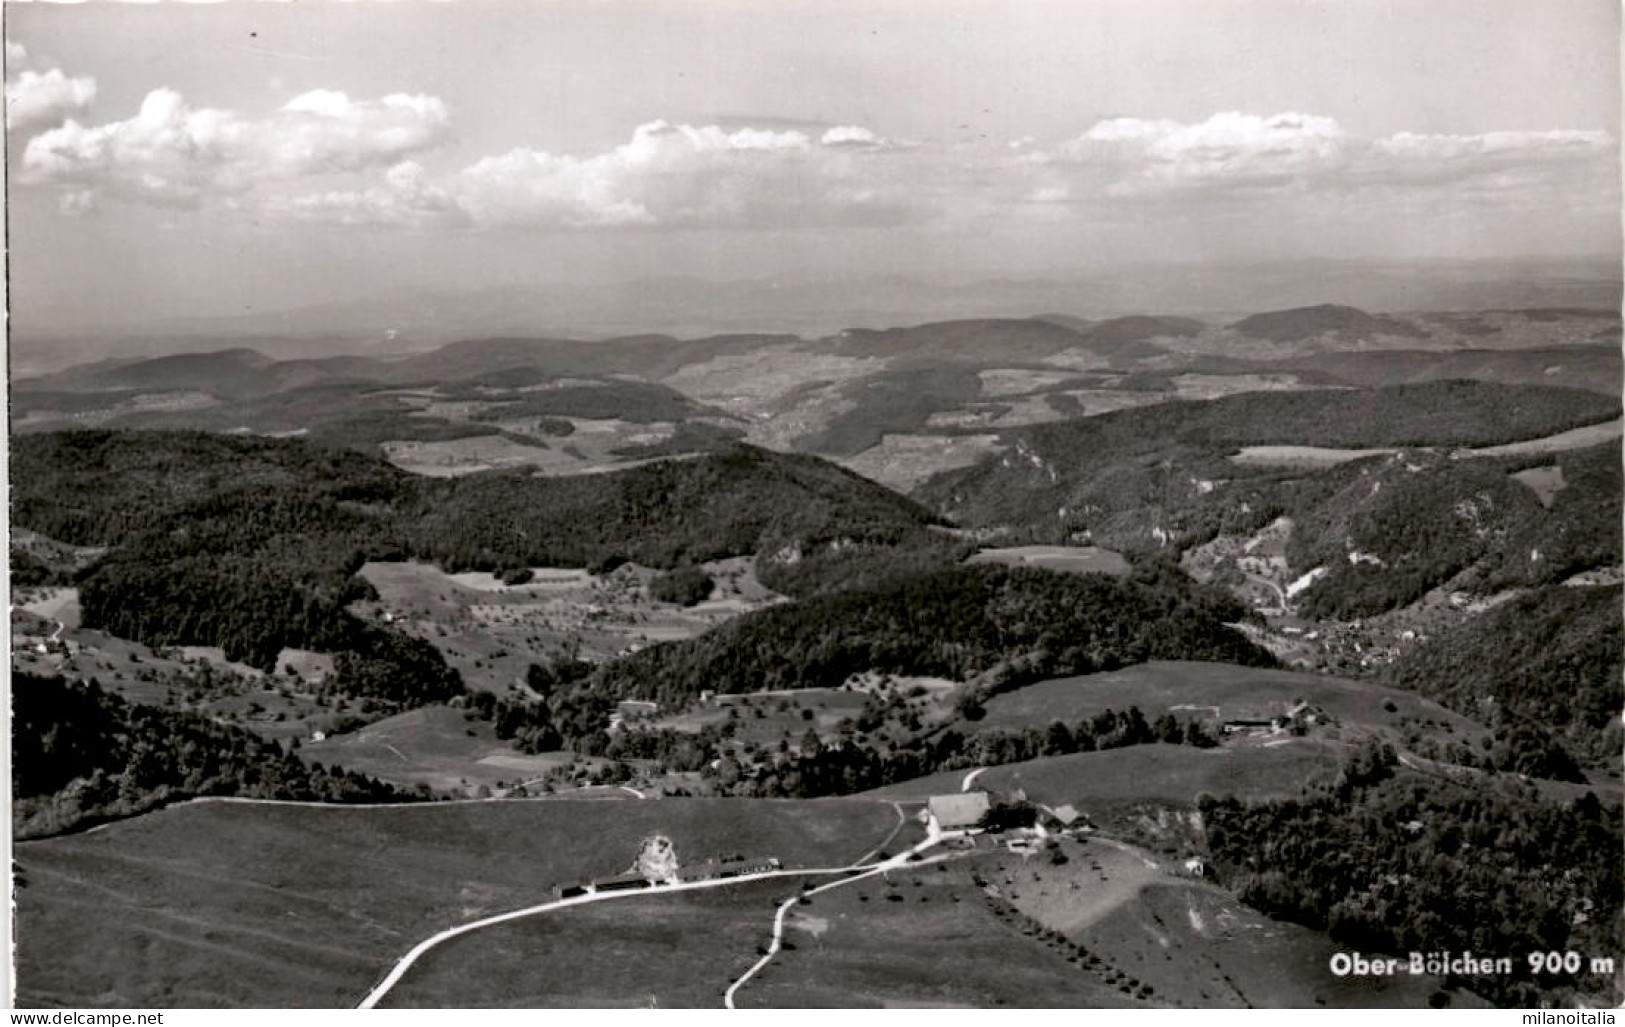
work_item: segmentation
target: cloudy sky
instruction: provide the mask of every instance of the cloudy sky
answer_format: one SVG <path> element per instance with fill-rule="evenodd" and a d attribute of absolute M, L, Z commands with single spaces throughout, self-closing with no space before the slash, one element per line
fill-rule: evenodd
<path fill-rule="evenodd" d="M 298 307 L 431 284 L 457 289 L 539 282 L 596 282 L 675 274 L 734 280 L 779 274 L 1069 278 L 1128 263 L 1615 254 L 1619 235 L 1619 5 L 1613 0 L 1077 0 L 1066 2 L 838 0 L 338 4 L 5 4 L 8 165 L 14 315 L 21 330 Z"/>

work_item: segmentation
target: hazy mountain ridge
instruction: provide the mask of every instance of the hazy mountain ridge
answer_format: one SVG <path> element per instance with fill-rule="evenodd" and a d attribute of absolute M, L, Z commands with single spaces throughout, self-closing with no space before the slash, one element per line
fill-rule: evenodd
<path fill-rule="evenodd" d="M 535 334 L 600 339 L 654 332 L 701 337 L 721 332 L 770 331 L 817 338 L 854 326 L 879 327 L 947 318 L 1012 317 L 1035 311 L 1074 312 L 1097 321 L 1136 309 L 1229 322 L 1259 311 L 1312 305 L 1332 299 L 1368 310 L 1409 311 L 1539 307 L 1620 308 L 1621 292 L 1618 257 L 1439 261 L 1318 260 L 1201 265 L 1128 266 L 1072 279 L 967 278 L 933 282 L 896 275 L 783 274 L 758 280 L 712 281 L 692 276 L 667 276 L 604 284 L 516 285 L 453 293 L 430 286 L 264 314 L 176 318 L 117 327 L 79 325 L 69 311 L 14 318 L 13 366 L 46 370 L 120 353 L 257 346 L 281 356 L 318 356 L 339 350 L 374 354 L 425 350 L 457 339 Z"/>
<path fill-rule="evenodd" d="M 1229 326 L 1246 336 L 1278 342 L 1288 342 L 1327 335 L 1353 341 L 1368 336 L 1386 335 L 1419 338 L 1427 338 L 1428 332 L 1405 320 L 1389 316 L 1374 316 L 1353 307 L 1330 304 L 1253 315 Z"/>

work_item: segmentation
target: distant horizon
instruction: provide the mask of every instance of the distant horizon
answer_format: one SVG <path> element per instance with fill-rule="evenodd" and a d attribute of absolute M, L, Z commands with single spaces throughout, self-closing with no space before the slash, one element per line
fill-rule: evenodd
<path fill-rule="evenodd" d="M 1366 270 L 1472 268 L 1506 275 L 1520 270 L 1578 266 L 1596 274 L 1597 283 L 1617 282 L 1625 289 L 1625 252 L 1580 252 L 1550 255 L 1394 258 L 1379 256 L 1348 256 L 1236 262 L 1201 260 L 1129 263 L 1108 268 L 1080 269 L 1074 273 L 1020 274 L 990 270 L 926 276 L 904 270 L 866 272 L 808 268 L 788 269 L 755 275 L 713 276 L 679 272 L 643 274 L 609 280 L 562 277 L 527 283 L 505 283 L 463 288 L 400 285 L 338 300 L 263 309 L 205 310 L 131 320 L 106 319 L 63 321 L 64 312 L 35 313 L 13 310 L 10 332 L 26 339 L 163 329 L 164 325 L 203 320 L 239 320 L 245 323 L 299 312 L 422 295 L 460 296 L 537 293 L 552 289 L 618 290 L 660 285 L 720 288 L 898 283 L 937 291 L 999 285 L 1075 287 L 1139 277 L 1153 284 L 1158 273 L 1175 272 L 1220 275 L 1326 267 Z M 1257 310 L 1257 304 L 1239 296 L 1235 303 L 1184 308 L 1176 299 L 1164 309 L 1122 309 L 1086 314 L 1074 311 L 1034 311 L 1023 316 L 1057 312 L 1099 318 L 1142 314 L 1219 315 Z M 1340 298 L 1330 297 L 1321 302 L 1344 303 Z"/>
<path fill-rule="evenodd" d="M 1349 306 L 1380 314 L 1417 314 L 1455 311 L 1560 308 L 1620 311 L 1625 294 L 1625 273 L 1616 257 L 1578 255 L 1569 257 L 1386 260 L 1338 259 L 1260 263 L 1244 267 L 1199 263 L 1123 268 L 1113 277 L 968 279 L 933 284 L 902 275 L 770 275 L 759 278 L 722 280 L 677 274 L 598 284 L 543 283 L 451 292 L 398 289 L 335 304 L 238 316 L 178 318 L 166 322 L 72 326 L 45 333 L 11 321 L 9 360 L 13 376 L 34 377 L 108 359 L 140 359 L 251 348 L 275 360 L 420 354 L 455 342 L 502 338 L 597 342 L 642 335 L 664 335 L 683 341 L 722 335 L 773 334 L 815 339 L 849 329 L 879 330 L 965 320 L 1026 320 L 1055 314 L 1094 322 L 1137 315 L 1189 317 L 1218 326 L 1251 314 L 1322 305 Z M 1128 294 L 1162 291 L 1188 298 L 1230 288 L 1270 291 L 1280 302 L 1154 302 L 1113 304 L 1107 299 L 1115 285 Z M 565 296 L 578 304 L 573 324 L 546 321 L 546 311 Z M 832 297 L 892 304 L 886 310 L 828 307 Z M 636 310 L 619 309 L 613 300 L 631 294 L 641 302 Z M 674 287 L 668 295 L 649 295 L 655 283 Z M 864 283 L 876 287 L 867 297 L 849 294 Z M 1371 302 L 1384 295 L 1408 298 L 1406 303 Z M 803 291 L 788 296 L 767 288 L 771 284 Z M 525 304 L 528 298 L 542 301 L 540 314 Z M 739 309 L 723 311 L 714 304 L 732 301 Z M 1066 302 L 1067 295 L 1089 301 L 1085 306 Z"/>
<path fill-rule="evenodd" d="M 1593 0 L 1401 0 L 1388 4 L 1325 5 L 1296 0 L 1098 0 L 1089 4 L 803 0 L 756 6 L 693 1 L 537 4 L 484 0 L 462 4 L 9 5 L 5 21 L 12 326 L 25 338 L 95 330 L 106 336 L 203 318 L 271 317 L 400 294 L 622 287 L 679 273 L 701 282 L 902 280 L 941 290 L 991 283 L 1072 283 L 1154 267 L 1204 273 L 1314 262 L 1615 261 L 1620 254 L 1619 6 Z M 1167 293 L 1150 282 L 1112 285 L 1081 310 L 1133 308 Z M 1230 289 L 1223 308 L 1256 307 L 1261 290 Z M 546 328 L 603 320 L 606 311 L 569 311 Z M 1216 297 L 1202 294 L 1166 308 L 1207 309 Z M 744 322 L 770 307 L 723 312 Z"/>

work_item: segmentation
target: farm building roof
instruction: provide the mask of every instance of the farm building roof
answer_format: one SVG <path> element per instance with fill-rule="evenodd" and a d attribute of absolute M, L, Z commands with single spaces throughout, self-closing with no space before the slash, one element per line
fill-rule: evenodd
<path fill-rule="evenodd" d="M 929 810 L 941 828 L 947 830 L 959 829 L 976 826 L 990 809 L 989 794 L 980 790 L 966 793 L 932 796 L 928 801 Z"/>
<path fill-rule="evenodd" d="M 1069 826 L 1079 819 L 1081 815 L 1075 806 L 1069 804 L 1056 807 L 1053 812 L 1057 820 L 1064 826 Z"/>

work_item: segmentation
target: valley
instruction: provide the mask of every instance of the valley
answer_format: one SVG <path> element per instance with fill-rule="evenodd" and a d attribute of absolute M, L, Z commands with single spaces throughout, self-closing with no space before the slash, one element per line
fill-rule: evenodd
<path fill-rule="evenodd" d="M 77 368 L 14 383 L 12 665 L 25 744 L 15 813 L 22 1004 L 350 1006 L 374 992 L 380 1006 L 1377 1007 L 1612 1000 L 1616 979 L 1335 978 L 1325 967 L 1334 950 L 1616 946 L 1620 872 L 1596 855 L 1619 833 L 1620 495 L 1617 317 L 1585 311 L 1369 312 L 1325 305 L 1238 317 L 984 318 L 818 335 L 473 340 L 400 357 L 278 360 L 243 348 Z M 656 836 L 696 867 L 736 855 L 782 862 L 738 880 L 619 879 Z M 1463 931 L 1436 910 L 1451 888 L 1511 912 Z M 1511 927 L 1562 923 L 1537 940 Z"/>

